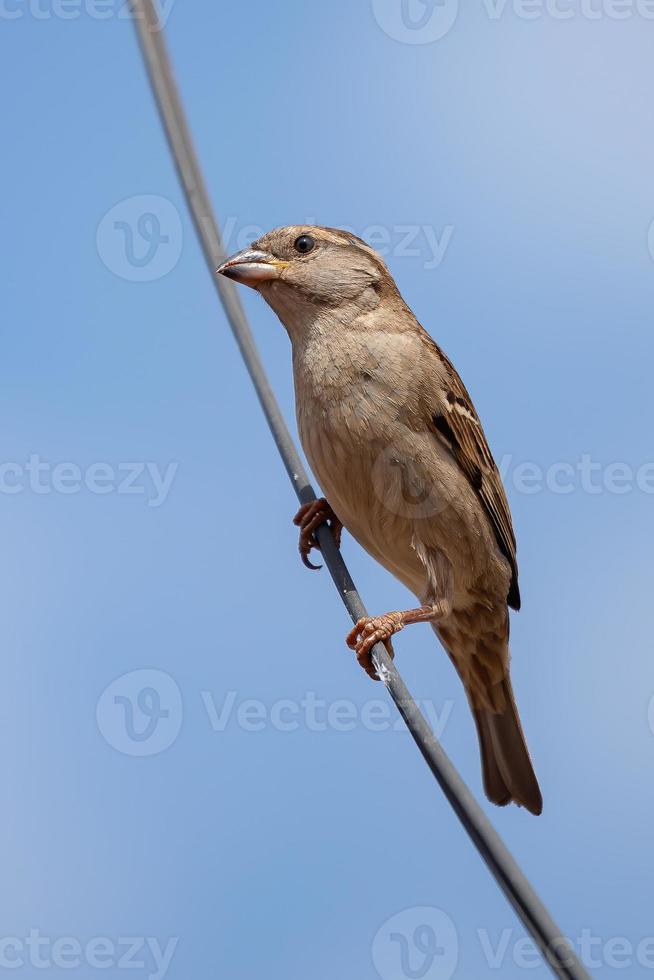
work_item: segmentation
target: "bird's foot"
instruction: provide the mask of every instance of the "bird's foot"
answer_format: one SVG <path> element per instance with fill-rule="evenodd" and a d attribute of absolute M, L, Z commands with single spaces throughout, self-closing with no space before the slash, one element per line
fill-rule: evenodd
<path fill-rule="evenodd" d="M 446 599 L 433 604 L 403 611 L 390 612 L 378 617 L 362 617 L 347 636 L 346 641 L 348 646 L 355 651 L 359 663 L 373 679 L 379 679 L 371 659 L 371 651 L 376 642 L 383 642 L 392 658 L 394 654 L 390 638 L 406 626 L 414 623 L 436 621 L 447 615 L 451 609 L 451 603 Z"/>
<path fill-rule="evenodd" d="M 325 498 L 320 498 L 302 506 L 293 519 L 293 523 L 300 528 L 299 549 L 302 560 L 306 567 L 313 570 L 321 569 L 322 565 L 314 565 L 310 560 L 309 556 L 312 549 L 319 547 L 315 534 L 316 529 L 323 524 L 327 524 L 333 535 L 337 547 L 340 547 L 342 525 Z"/>
<path fill-rule="evenodd" d="M 377 642 L 383 642 L 389 654 L 393 659 L 394 653 L 390 638 L 402 629 L 405 624 L 403 620 L 404 612 L 391 612 L 378 617 L 364 617 L 359 620 L 347 636 L 346 641 L 347 645 L 356 652 L 357 660 L 360 665 L 373 680 L 379 679 L 371 657 L 371 650 Z"/>

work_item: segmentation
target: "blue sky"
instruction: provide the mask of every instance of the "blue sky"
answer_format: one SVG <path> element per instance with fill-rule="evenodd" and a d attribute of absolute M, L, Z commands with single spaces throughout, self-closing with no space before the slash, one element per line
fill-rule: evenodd
<path fill-rule="evenodd" d="M 0 9 L 6 123 L 2 159 L 4 308 L 0 365 L 0 606 L 0 758 L 3 807 L 0 965 L 17 976 L 76 975 L 135 976 L 382 980 L 548 976 L 404 732 L 395 730 L 384 692 L 359 670 L 343 642 L 349 624 L 326 573 L 308 574 L 299 562 L 291 518 L 296 505 L 201 259 L 123 5 L 82 0 L 5 0 Z M 523 610 L 512 618 L 513 679 L 545 801 L 542 818 L 482 804 L 593 973 L 647 977 L 653 968 L 651 812 L 654 806 L 654 661 L 651 636 L 654 233 L 652 12 L 645 1 L 583 0 L 423 5 L 421 0 L 225 5 L 195 0 L 166 5 L 168 42 L 212 197 L 232 248 L 271 226 L 308 220 L 350 227 L 380 244 L 407 303 L 455 362 L 470 389 L 505 477 L 518 539 Z M 397 663 L 471 787 L 481 796 L 478 752 L 463 692 L 428 627 L 414 627 L 396 641 Z M 276 393 L 294 428 L 288 339 L 270 311 L 249 291 L 243 298 Z M 343 551 L 370 610 L 394 609 L 408 597 L 345 535 Z"/>

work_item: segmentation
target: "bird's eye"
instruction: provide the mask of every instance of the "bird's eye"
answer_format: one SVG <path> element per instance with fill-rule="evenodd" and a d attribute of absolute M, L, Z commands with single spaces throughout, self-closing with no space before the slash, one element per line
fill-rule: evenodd
<path fill-rule="evenodd" d="M 309 235 L 301 235 L 294 241 L 294 249 L 301 254 L 307 254 L 315 247 L 315 239 Z"/>

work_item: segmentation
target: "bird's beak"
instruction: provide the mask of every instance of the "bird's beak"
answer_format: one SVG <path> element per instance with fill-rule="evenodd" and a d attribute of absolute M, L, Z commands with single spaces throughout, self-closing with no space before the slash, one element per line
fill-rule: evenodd
<path fill-rule="evenodd" d="M 289 263 L 278 259 L 268 252 L 249 248 L 241 251 L 229 258 L 216 270 L 216 274 L 220 274 L 256 289 L 263 282 L 278 278 Z"/>

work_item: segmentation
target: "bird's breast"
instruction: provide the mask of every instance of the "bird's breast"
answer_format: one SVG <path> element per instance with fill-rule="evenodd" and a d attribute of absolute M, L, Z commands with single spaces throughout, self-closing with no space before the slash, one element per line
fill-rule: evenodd
<path fill-rule="evenodd" d="M 305 349 L 293 354 L 298 428 L 304 451 L 328 501 L 346 528 L 371 555 L 418 595 L 425 589 L 425 569 L 416 551 L 416 542 L 444 553 L 454 568 L 457 585 L 463 588 L 483 574 L 489 555 L 496 550 L 490 527 L 470 483 L 463 478 L 450 451 L 424 423 L 418 402 L 420 364 L 414 360 L 407 368 L 407 348 L 397 345 L 389 353 L 372 344 L 322 345 L 315 352 Z"/>
<path fill-rule="evenodd" d="M 416 593 L 423 589 L 424 571 L 413 545 L 414 523 L 425 503 L 425 487 L 411 449 L 412 431 L 405 420 L 412 407 L 386 373 L 381 377 L 372 358 L 362 358 L 359 364 L 339 365 L 337 356 L 318 373 L 314 363 L 309 371 L 301 364 L 295 370 L 297 420 L 301 441 L 311 467 L 332 507 L 344 525 L 365 549 Z M 405 463 L 408 455 L 412 457 L 408 475 Z"/>

